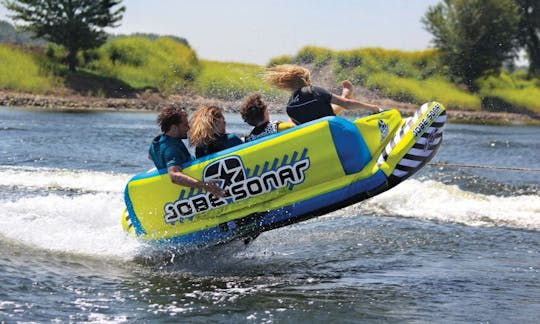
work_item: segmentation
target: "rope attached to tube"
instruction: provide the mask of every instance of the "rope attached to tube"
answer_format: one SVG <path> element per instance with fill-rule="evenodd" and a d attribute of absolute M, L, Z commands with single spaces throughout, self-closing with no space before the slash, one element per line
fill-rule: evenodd
<path fill-rule="evenodd" d="M 488 169 L 501 170 L 524 171 L 533 172 L 540 172 L 540 168 L 527 168 L 515 167 L 497 166 L 481 165 L 463 164 L 441 163 L 429 163 L 426 165 L 431 166 L 453 167 L 472 168 Z"/>

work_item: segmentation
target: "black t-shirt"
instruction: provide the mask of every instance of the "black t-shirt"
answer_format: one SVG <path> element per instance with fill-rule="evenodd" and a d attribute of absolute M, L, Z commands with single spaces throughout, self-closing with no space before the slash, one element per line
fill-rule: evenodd
<path fill-rule="evenodd" d="M 316 86 L 305 86 L 294 92 L 292 96 L 289 99 L 286 110 L 288 115 L 296 125 L 301 124 L 326 116 L 335 116 L 331 104 L 332 94 L 326 89 Z"/>
<path fill-rule="evenodd" d="M 204 146 L 196 147 L 196 158 L 220 151 L 229 148 L 243 143 L 241 139 L 234 134 L 223 134 L 216 137 L 215 141 L 208 145 Z"/>

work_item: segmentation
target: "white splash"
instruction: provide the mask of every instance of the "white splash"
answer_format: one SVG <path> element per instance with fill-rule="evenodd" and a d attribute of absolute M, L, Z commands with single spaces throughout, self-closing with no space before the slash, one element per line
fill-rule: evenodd
<path fill-rule="evenodd" d="M 88 171 L 82 170 L 70 170 L 47 168 L 0 166 L 0 185 L 31 188 L 48 188 L 69 189 L 108 192 L 122 192 L 126 184 L 129 179 L 130 175 Z"/>
<path fill-rule="evenodd" d="M 0 186 L 8 190 L 39 189 L 37 194 L 31 191 L 21 195 L 8 193 L 0 201 L 0 237 L 48 250 L 130 260 L 134 258 L 144 246 L 141 242 L 127 235 L 121 228 L 120 219 L 124 207 L 123 190 L 130 175 L 44 168 L 12 167 L 0 166 Z M 407 217 L 465 224 L 471 226 L 505 226 L 536 230 L 540 229 L 540 196 L 526 195 L 507 197 L 499 197 L 463 191 L 456 186 L 452 186 L 433 181 L 408 180 L 389 191 L 363 202 L 336 212 L 342 217 L 348 215 L 369 214 Z"/>
<path fill-rule="evenodd" d="M 354 207 L 384 215 L 399 215 L 399 216 L 459 223 L 472 226 L 505 226 L 528 229 L 540 229 L 540 196 L 532 195 L 525 195 L 506 197 L 501 197 L 464 191 L 453 185 L 447 185 L 434 181 L 427 181 L 423 182 L 411 179 L 404 182 L 392 189 L 365 202 Z"/>
<path fill-rule="evenodd" d="M 16 195 L 0 201 L 0 236 L 25 244 L 48 250 L 129 259 L 135 255 L 141 243 L 126 234 L 121 228 L 120 219 L 124 207 L 123 190 L 129 176 L 95 172 L 33 168 L 9 168 L 1 167 L 0 172 L 0 185 L 21 188 L 35 188 L 46 190 L 52 188 L 64 190 L 82 190 L 81 194 L 62 195 L 53 191 L 45 195 Z"/>

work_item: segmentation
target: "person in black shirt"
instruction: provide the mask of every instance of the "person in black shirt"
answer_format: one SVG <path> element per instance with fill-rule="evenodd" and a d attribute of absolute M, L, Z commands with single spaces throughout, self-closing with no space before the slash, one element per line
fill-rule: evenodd
<path fill-rule="evenodd" d="M 352 85 L 349 80 L 343 81 L 343 91 L 341 96 L 332 93 L 324 88 L 312 85 L 311 83 L 309 70 L 297 65 L 279 65 L 268 68 L 264 76 L 265 80 L 276 87 L 287 90 L 292 92 L 287 104 L 287 113 L 293 123 L 298 124 L 305 123 L 326 116 L 336 116 L 344 110 L 355 109 L 366 109 L 375 112 L 381 111 L 377 106 L 352 99 Z"/>

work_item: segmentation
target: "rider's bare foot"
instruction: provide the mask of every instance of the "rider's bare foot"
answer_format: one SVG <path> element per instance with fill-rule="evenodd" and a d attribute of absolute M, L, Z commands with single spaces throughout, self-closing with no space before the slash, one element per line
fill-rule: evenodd
<path fill-rule="evenodd" d="M 352 83 L 348 80 L 346 80 L 342 82 L 343 89 L 342 92 L 342 97 L 347 98 L 351 98 L 353 94 L 353 87 Z"/>

